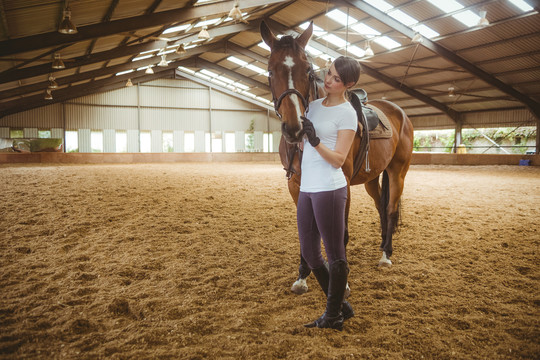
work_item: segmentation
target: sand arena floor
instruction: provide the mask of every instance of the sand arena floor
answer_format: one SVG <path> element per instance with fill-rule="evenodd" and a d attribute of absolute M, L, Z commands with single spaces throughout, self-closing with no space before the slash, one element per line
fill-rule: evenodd
<path fill-rule="evenodd" d="M 187 164 L 0 166 L 0 271 L 0 359 L 97 359 L 275 359 L 540 359 L 540 227 L 540 167 L 466 167 L 412 166 L 404 190 L 401 232 L 396 236 L 392 268 L 378 268 L 379 250 L 378 220 L 374 206 L 361 185 L 354 188 L 350 224 L 351 241 L 349 247 L 351 302 L 357 315 L 346 323 L 343 332 L 305 328 L 301 325 L 318 317 L 324 309 L 323 294 L 312 275 L 308 280 L 310 291 L 299 297 L 289 291 L 297 273 L 299 247 L 296 233 L 295 208 L 287 192 L 283 169 L 278 163 Z"/>

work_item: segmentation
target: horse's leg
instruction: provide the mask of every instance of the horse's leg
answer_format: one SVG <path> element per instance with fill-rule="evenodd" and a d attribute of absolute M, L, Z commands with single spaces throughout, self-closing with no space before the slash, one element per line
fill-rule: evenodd
<path fill-rule="evenodd" d="M 311 270 L 302 255 L 300 253 L 300 257 L 299 274 L 297 280 L 292 284 L 291 291 L 299 295 L 308 292 L 308 287 L 306 279 L 310 274 Z M 288 182 L 289 191 L 296 205 L 297 205 L 298 201 L 299 192 L 300 184 L 300 177 L 294 174 Z"/>
<path fill-rule="evenodd" d="M 382 214 L 385 218 L 383 230 L 383 237 L 381 245 L 381 249 L 383 253 L 379 263 L 380 266 L 392 266 L 390 259 L 393 251 L 392 240 L 393 235 L 398 225 L 399 219 L 399 211 L 400 198 L 402 194 L 404 185 L 404 180 L 408 167 L 404 168 L 400 168 L 396 166 L 390 166 L 386 171 L 388 175 L 388 199 L 386 209 L 382 209 Z"/>

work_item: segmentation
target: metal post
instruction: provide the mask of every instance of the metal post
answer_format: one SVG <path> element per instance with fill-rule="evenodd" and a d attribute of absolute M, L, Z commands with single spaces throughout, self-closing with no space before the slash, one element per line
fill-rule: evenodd
<path fill-rule="evenodd" d="M 462 142 L 462 136 L 463 122 L 460 120 L 456 121 L 455 134 L 454 144 L 453 153 L 457 153 L 457 149 L 458 149 Z"/>
<path fill-rule="evenodd" d="M 210 142 L 210 152 L 211 154 L 213 150 L 212 141 L 212 99 L 212 87 L 209 87 L 209 110 L 209 124 Z"/>

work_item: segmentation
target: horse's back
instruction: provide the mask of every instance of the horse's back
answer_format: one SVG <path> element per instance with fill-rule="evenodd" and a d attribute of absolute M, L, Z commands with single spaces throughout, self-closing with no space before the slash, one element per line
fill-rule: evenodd
<path fill-rule="evenodd" d="M 368 105 L 375 107 L 382 111 L 388 119 L 392 128 L 392 137 L 383 139 L 371 139 L 369 147 L 369 165 L 371 170 L 369 173 L 364 171 L 366 164 L 364 163 L 361 171 L 352 179 L 351 184 L 353 185 L 365 183 L 370 181 L 377 177 L 394 161 L 406 163 L 407 168 L 412 156 L 413 134 L 413 129 L 411 121 L 403 110 L 398 105 L 386 100 L 375 99 L 367 102 Z M 360 138 L 358 135 L 355 140 L 355 144 L 360 142 Z"/>

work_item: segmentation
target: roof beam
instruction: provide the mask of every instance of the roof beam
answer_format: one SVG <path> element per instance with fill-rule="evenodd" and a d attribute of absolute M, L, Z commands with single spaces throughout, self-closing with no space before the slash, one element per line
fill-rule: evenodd
<path fill-rule="evenodd" d="M 155 13 L 101 23 L 78 27 L 78 33 L 69 35 L 61 34 L 55 31 L 21 38 L 6 40 L 0 42 L 0 56 L 4 56 L 36 50 L 44 48 L 57 46 L 63 44 L 73 43 L 116 34 L 120 33 L 185 21 L 216 14 L 227 14 L 234 5 L 234 1 L 226 1 L 184 9 L 184 8 Z M 283 2 L 287 0 L 243 0 L 242 7 L 247 8 Z"/>
<path fill-rule="evenodd" d="M 110 74 L 115 74 L 124 71 L 143 67 L 156 64 L 160 59 L 154 57 L 133 62 L 131 61 L 116 65 L 76 74 L 54 79 L 59 86 L 66 85 L 76 82 L 82 81 Z M 176 60 L 184 60 L 205 52 L 220 51 L 224 51 L 224 42 L 219 42 L 200 46 L 187 50 L 187 54 L 181 55 L 173 53 L 167 55 L 169 61 Z M 14 88 L 0 92 L 0 100 L 23 95 L 39 91 L 46 89 L 49 83 L 48 81 L 39 82 Z"/>
<path fill-rule="evenodd" d="M 269 92 L 270 90 L 269 85 L 265 84 L 246 76 L 242 75 L 238 73 L 216 64 L 210 62 L 200 58 L 197 58 L 195 65 L 197 67 L 202 67 L 206 69 L 213 69 L 222 73 L 224 73 L 234 78 L 244 82 L 250 85 L 258 88 L 263 89 Z"/>
<path fill-rule="evenodd" d="M 457 55 L 453 52 L 423 36 L 421 45 L 425 47 L 446 59 L 462 67 L 475 76 L 488 83 L 509 95 L 515 98 L 526 105 L 536 118 L 540 120 L 540 104 L 532 99 L 494 77 L 488 73 Z M 415 35 L 415 31 L 408 27 L 374 7 L 363 1 L 355 0 L 342 0 L 355 7 L 404 35 L 412 39 Z"/>
<path fill-rule="evenodd" d="M 414 97 L 423 102 L 443 112 L 456 122 L 460 121 L 461 115 L 457 112 L 444 104 L 440 103 L 425 95 L 415 90 L 408 87 L 393 79 L 362 63 L 362 71 L 363 71 L 370 76 L 382 81 L 391 86 Z M 324 53 L 326 53 L 336 58 L 343 55 L 335 51 L 326 47 L 319 43 L 311 41 L 310 45 Z M 291 35 L 299 35 L 293 30 L 287 29 L 286 27 L 272 20 L 265 20 L 270 24 L 271 28 L 279 29 L 280 32 L 287 33 Z"/>
<path fill-rule="evenodd" d="M 168 46 L 167 41 L 150 41 L 145 43 L 129 46 L 125 45 L 117 48 L 89 55 L 81 56 L 65 62 L 66 69 L 76 68 L 81 66 L 109 60 L 115 58 L 134 55 L 143 52 L 153 50 L 157 50 Z M 48 74 L 52 72 L 51 63 L 18 69 L 0 74 L 0 83 L 8 82 L 36 76 Z M 258 21 L 248 25 L 244 24 L 234 24 L 212 29 L 208 31 L 212 37 L 215 37 L 233 34 L 243 31 L 253 30 L 258 24 Z M 192 36 L 196 39 L 196 34 Z"/>
<path fill-rule="evenodd" d="M 168 75 L 172 77 L 174 73 L 174 67 L 155 69 L 155 73 L 150 75 L 142 73 L 137 76 L 131 73 L 118 76 L 114 76 L 104 79 L 92 81 L 58 90 L 52 92 L 53 96 L 53 100 L 45 100 L 43 93 L 0 104 L 0 113 L 3 117 L 12 114 L 60 102 L 64 102 L 76 98 L 113 89 L 124 87 L 127 80 L 131 79 L 133 83 L 142 82 L 165 77 Z"/>
<path fill-rule="evenodd" d="M 274 111 L 273 105 L 268 105 L 244 95 L 237 93 L 226 88 L 220 87 L 212 83 L 205 80 L 184 72 L 178 69 L 176 71 L 176 75 L 186 78 L 190 80 L 206 86 L 214 88 L 219 90 L 219 91 L 256 105 L 268 110 Z"/>

